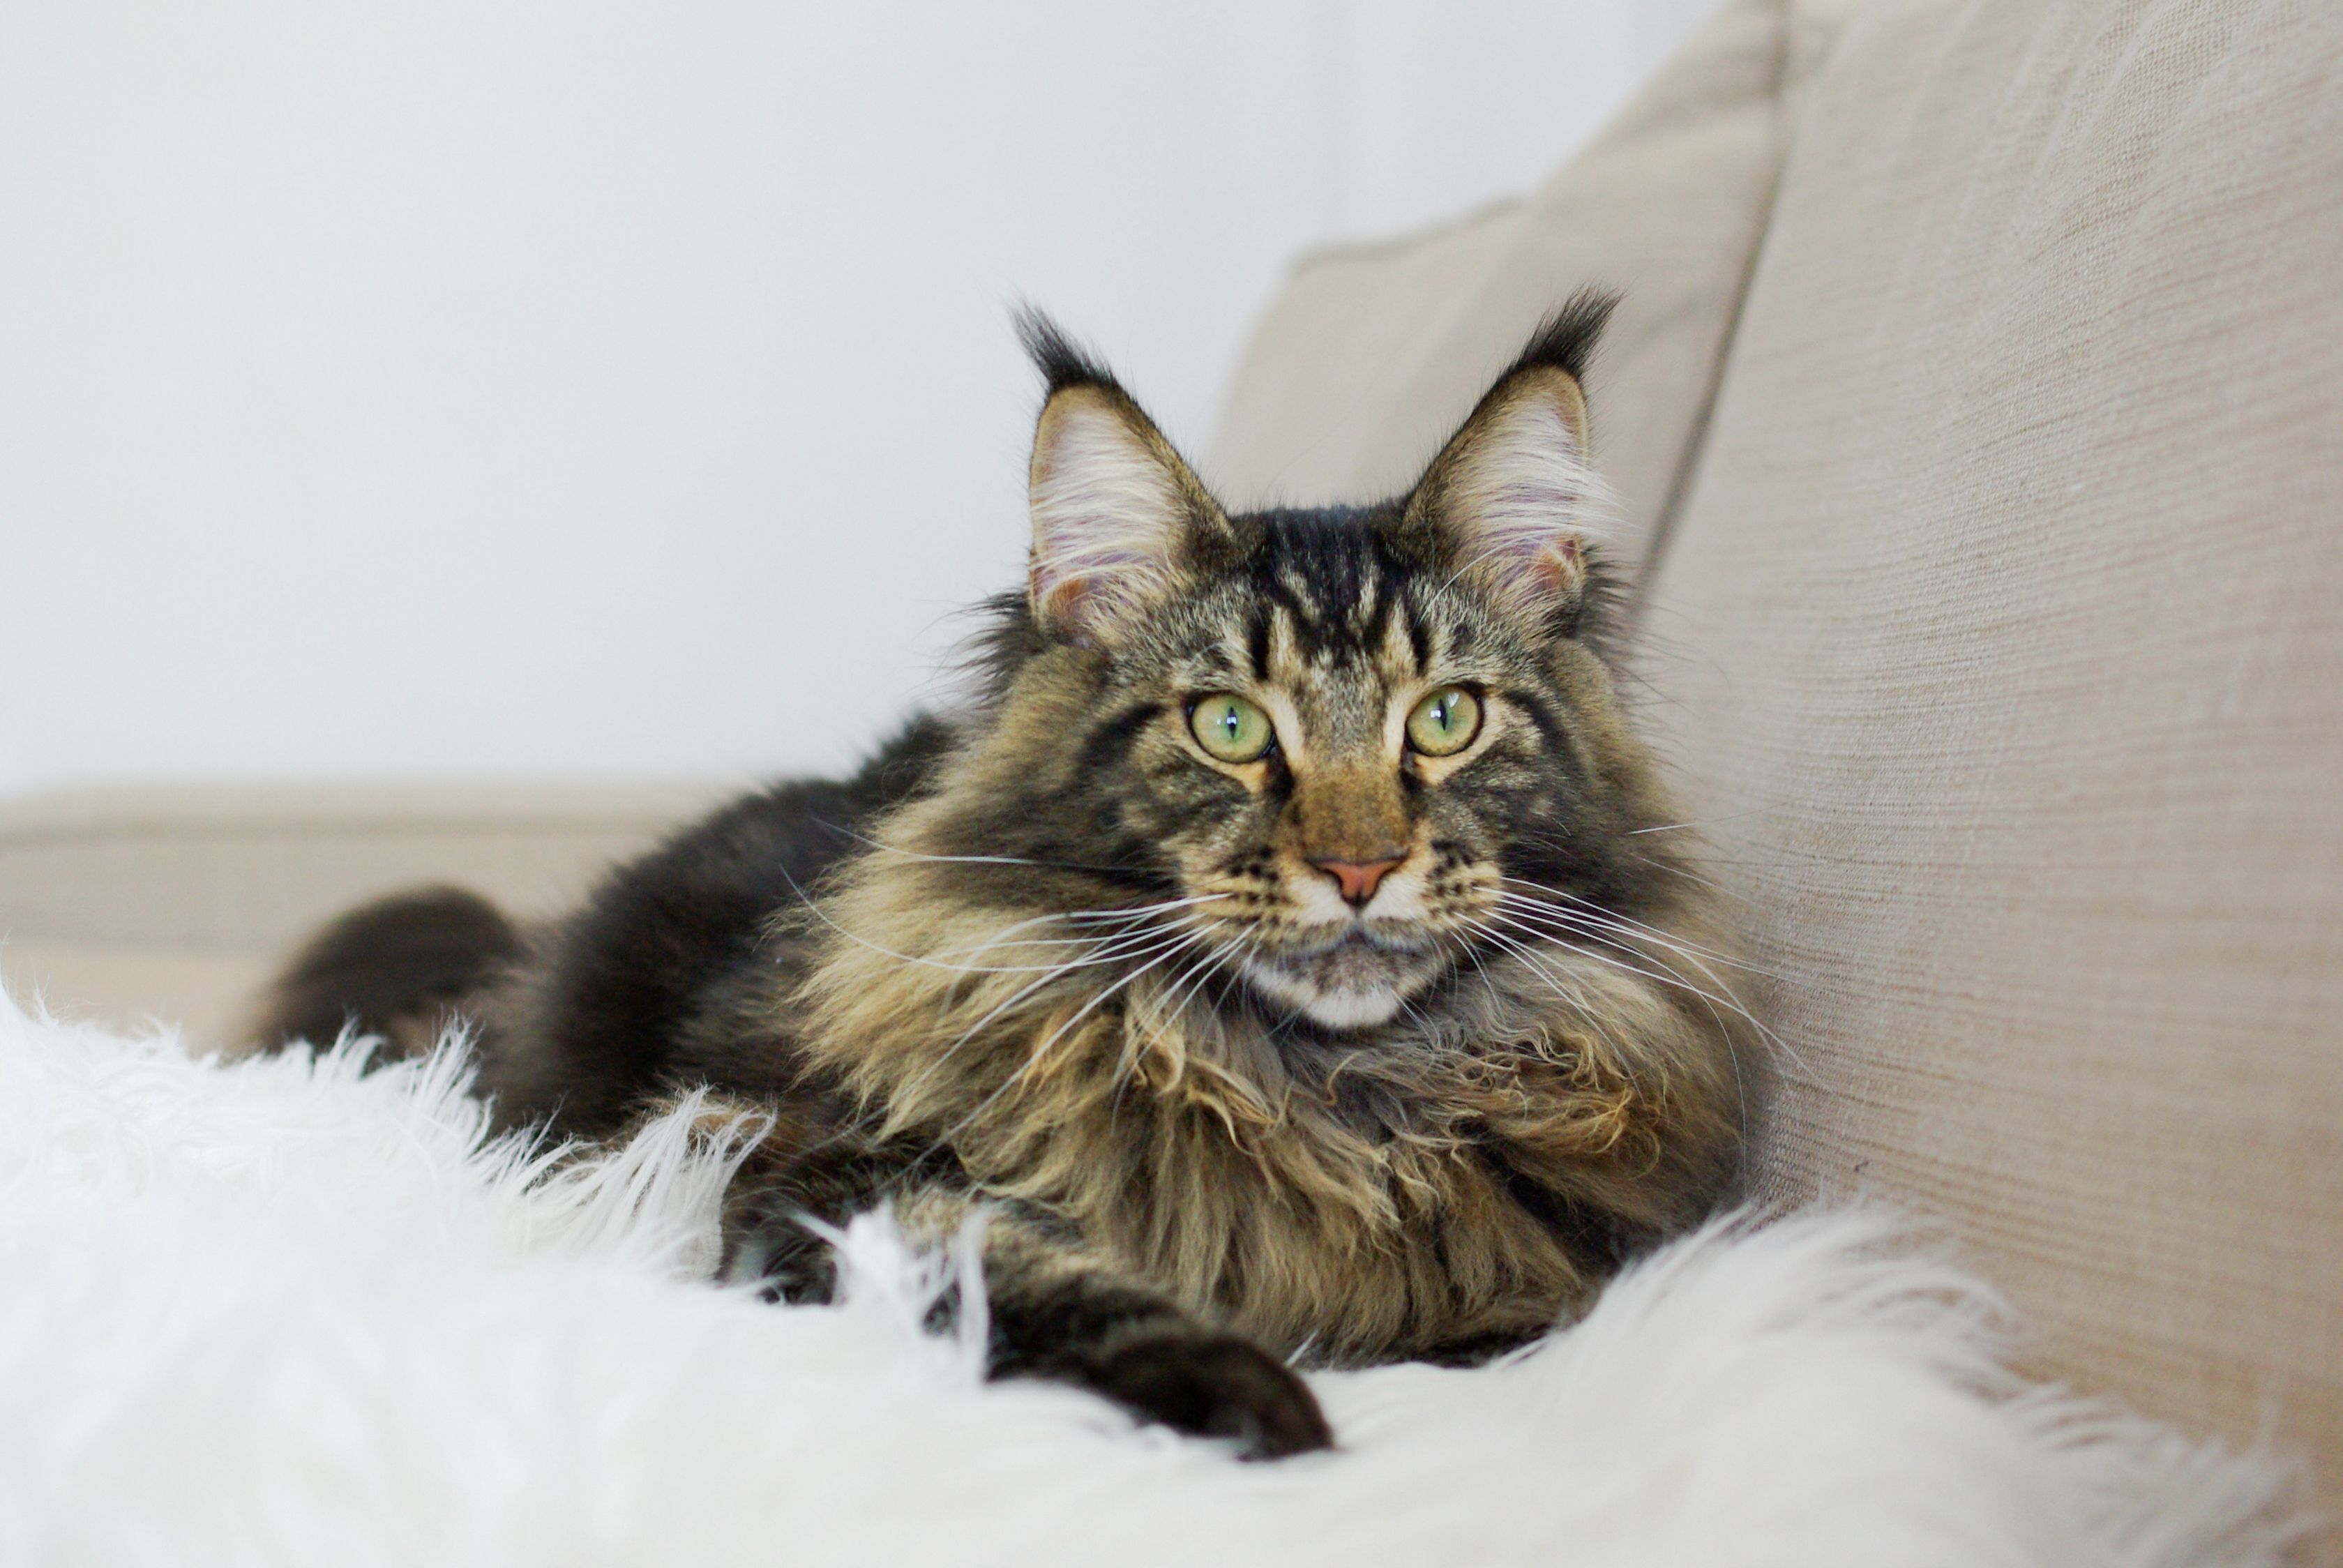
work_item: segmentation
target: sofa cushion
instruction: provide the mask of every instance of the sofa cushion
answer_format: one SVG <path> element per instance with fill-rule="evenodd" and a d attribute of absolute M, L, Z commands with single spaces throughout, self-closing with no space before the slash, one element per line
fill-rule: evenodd
<path fill-rule="evenodd" d="M 1940 1216 L 2042 1330 L 2041 1365 L 2243 1439 L 2277 1425 L 2343 1477 L 2343 7 L 2243 0 L 1885 0 L 1857 14 L 1813 85 L 1698 470 L 1645 606 L 1652 716 L 1685 780 L 1685 805 L 1759 946 L 1761 1009 L 1790 1052 L 1762 1132 L 1756 1180 L 1783 1199 L 1875 1190 Z"/>
<path fill-rule="evenodd" d="M 1205 463 L 1209 478 L 1234 503 L 1357 501 L 1408 486 L 1544 316 L 1581 286 L 1606 286 L 1624 292 L 1590 377 L 1597 460 L 1621 498 L 1622 527 L 1608 556 L 1631 579 L 1674 493 L 1684 457 L 1706 408 L 1718 362 L 1764 226 L 1785 144 L 1784 95 L 1821 59 L 1847 0 L 1740 0 L 1714 20 L 1605 131 L 1533 196 L 1408 240 L 1328 249 L 1303 259 L 1257 325 L 1224 400 Z"/>

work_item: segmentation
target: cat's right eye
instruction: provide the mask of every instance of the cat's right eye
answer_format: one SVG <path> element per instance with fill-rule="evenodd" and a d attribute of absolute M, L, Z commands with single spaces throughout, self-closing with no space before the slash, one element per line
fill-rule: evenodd
<path fill-rule="evenodd" d="M 1265 711 L 1251 700 L 1232 693 L 1215 693 L 1199 699 L 1190 707 L 1190 728 L 1197 741 L 1210 756 L 1225 763 L 1239 764 L 1255 761 L 1266 754 L 1276 739 L 1273 725 Z"/>

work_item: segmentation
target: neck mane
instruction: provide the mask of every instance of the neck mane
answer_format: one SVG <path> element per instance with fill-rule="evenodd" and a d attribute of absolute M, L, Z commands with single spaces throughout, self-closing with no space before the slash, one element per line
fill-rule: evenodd
<path fill-rule="evenodd" d="M 888 1134 L 948 1145 L 982 1193 L 1066 1221 L 1108 1260 L 1172 1287 L 1184 1305 L 1291 1350 L 1308 1335 L 1327 1360 L 1421 1352 L 1480 1334 L 1534 1331 L 1579 1302 L 1599 1264 L 1585 1239 L 1666 1229 L 1713 1180 L 1686 1180 L 1681 1124 L 1731 1117 L 1724 1085 L 1701 1081 L 1722 1017 L 1650 963 L 1548 940 L 1475 957 L 1433 993 L 1382 1027 L 1335 1035 L 1273 1011 L 1246 991 L 1178 903 L 1042 874 L 1005 859 L 950 855 L 948 796 L 898 812 L 820 907 L 821 960 L 787 1005 L 803 1010 L 806 1047 Z M 1695 1127 L 1705 1157 L 1731 1140 L 1729 1125 Z"/>

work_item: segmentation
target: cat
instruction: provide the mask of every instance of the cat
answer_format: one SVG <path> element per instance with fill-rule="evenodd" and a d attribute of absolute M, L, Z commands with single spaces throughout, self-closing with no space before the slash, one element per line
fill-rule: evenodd
<path fill-rule="evenodd" d="M 1329 1425 L 1292 1364 L 1470 1359 L 1535 1336 L 1573 1314 L 1627 1255 L 1699 1220 L 1734 1179 L 1745 1041 L 1704 885 L 1668 846 L 1672 822 L 1606 663 L 1602 489 L 1588 466 L 1584 367 L 1613 301 L 1589 293 L 1549 317 L 1404 496 L 1358 507 L 1231 512 L 1108 370 L 1038 315 L 1021 325 L 1046 388 L 1031 459 L 1029 580 L 989 603 L 970 698 L 951 713 L 919 717 L 847 781 L 785 783 L 735 802 L 611 877 L 579 911 L 528 932 L 469 892 L 430 889 L 357 910 L 316 937 L 273 988 L 259 1040 L 327 1041 L 350 1023 L 418 1051 L 455 1016 L 477 1027 L 478 1085 L 502 1125 L 610 1139 L 700 1085 L 710 1127 L 746 1115 L 764 1132 L 725 1200 L 726 1271 L 793 1301 L 829 1295 L 832 1256 L 814 1229 L 886 1201 L 913 1235 L 945 1238 L 980 1214 L 991 1372 L 1075 1382 L 1149 1419 L 1272 1457 L 1329 1446 Z"/>

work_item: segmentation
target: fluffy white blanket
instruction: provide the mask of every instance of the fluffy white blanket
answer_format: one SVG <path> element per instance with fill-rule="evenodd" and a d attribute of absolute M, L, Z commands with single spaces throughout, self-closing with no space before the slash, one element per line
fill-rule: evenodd
<path fill-rule="evenodd" d="M 711 1210 L 730 1158 L 665 1124 L 618 1156 L 554 1172 L 518 1145 L 486 1139 L 458 1050 L 363 1077 L 354 1050 L 220 1065 L 189 1058 L 167 1035 L 136 1041 L 29 1016 L 0 1001 L 0 1562 L 57 1563 L 1065 1563 L 1725 1564 L 2261 1564 L 2279 1560 L 2285 1471 L 2004 1376 L 1990 1297 L 1863 1211 L 1718 1225 L 1632 1270 L 1582 1322 L 1503 1363 L 1468 1372 L 1411 1366 L 1312 1377 L 1340 1436 L 1340 1452 L 1264 1466 L 1146 1428 L 1069 1389 L 981 1382 L 975 1347 L 917 1326 L 951 1263 L 913 1255 L 873 1216 L 845 1238 L 850 1298 L 838 1308 L 773 1308 L 699 1282 L 712 1255 Z"/>

